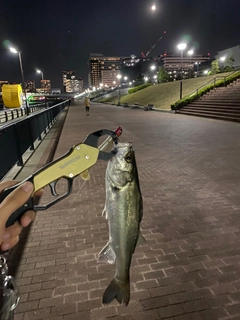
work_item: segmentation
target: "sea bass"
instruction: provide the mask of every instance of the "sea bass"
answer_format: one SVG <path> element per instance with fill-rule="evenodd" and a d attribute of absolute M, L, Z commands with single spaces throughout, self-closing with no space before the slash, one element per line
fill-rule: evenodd
<path fill-rule="evenodd" d="M 137 244 L 138 240 L 143 239 L 140 233 L 140 223 L 142 219 L 143 211 L 143 203 L 140 188 L 137 167 L 134 153 L 131 142 L 127 143 L 119 143 L 117 146 L 117 153 L 108 163 L 106 171 L 106 201 L 104 211 L 108 220 L 109 230 L 109 241 L 99 254 L 99 262 L 107 262 L 112 264 L 116 262 L 116 271 L 115 276 L 105 291 L 102 300 L 104 304 L 109 303 L 115 299 L 120 303 L 124 303 L 128 305 L 130 298 L 130 277 L 129 272 L 133 253 Z"/>

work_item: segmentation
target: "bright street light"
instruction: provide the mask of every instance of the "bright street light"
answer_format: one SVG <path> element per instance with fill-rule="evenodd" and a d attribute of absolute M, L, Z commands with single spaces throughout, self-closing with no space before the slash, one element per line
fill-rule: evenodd
<path fill-rule="evenodd" d="M 16 54 L 17 53 L 19 52 L 15 49 L 16 48 L 10 47 L 9 49 L 11 52 Z"/>
<path fill-rule="evenodd" d="M 222 57 L 220 57 L 221 65 L 222 65 L 221 68 L 222 73 L 224 70 L 224 62 L 226 59 L 226 57 L 224 56 Z"/>
<path fill-rule="evenodd" d="M 186 49 L 186 44 L 185 43 L 181 43 L 177 45 L 177 48 L 182 51 Z"/>
<path fill-rule="evenodd" d="M 156 69 L 156 66 L 154 65 L 152 65 L 151 68 L 152 71 Z"/>
<path fill-rule="evenodd" d="M 23 87 L 25 100 L 26 110 L 27 115 L 29 115 L 29 111 L 27 102 L 26 89 L 26 84 L 25 82 L 23 69 L 21 56 L 21 52 L 16 49 L 17 48 L 10 47 L 9 49 L 12 53 L 17 54 L 18 54 L 19 58 L 20 67 L 22 80 L 22 85 Z"/>
<path fill-rule="evenodd" d="M 41 70 L 36 70 L 37 73 L 41 74 L 42 78 L 42 80 L 44 80 L 43 73 Z"/>

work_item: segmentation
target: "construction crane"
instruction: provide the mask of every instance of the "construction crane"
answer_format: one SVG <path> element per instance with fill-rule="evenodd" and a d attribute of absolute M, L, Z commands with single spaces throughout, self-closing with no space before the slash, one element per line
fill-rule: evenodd
<path fill-rule="evenodd" d="M 142 59 L 146 59 L 148 56 L 156 46 L 161 40 L 166 33 L 166 30 L 165 32 L 164 30 L 163 35 L 162 34 L 158 40 L 157 40 L 155 44 L 151 46 L 151 47 L 145 55 L 144 52 L 141 52 L 141 55 Z"/>

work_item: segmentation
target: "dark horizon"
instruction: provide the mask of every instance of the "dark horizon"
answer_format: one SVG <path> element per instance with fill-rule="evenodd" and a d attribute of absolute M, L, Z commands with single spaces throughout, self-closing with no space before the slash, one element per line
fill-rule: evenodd
<path fill-rule="evenodd" d="M 21 50 L 25 80 L 33 80 L 38 88 L 40 85 L 41 76 L 35 72 L 36 68 L 43 71 L 45 79 L 50 79 L 53 88 L 62 88 L 62 82 L 61 71 L 71 69 L 76 70 L 76 78 L 82 78 L 86 89 L 88 68 L 87 63 L 90 53 L 98 53 L 108 56 L 129 56 L 133 54 L 140 56 L 142 51 L 146 53 L 166 29 L 167 33 L 150 54 L 155 57 L 167 51 L 177 55 L 179 53 L 176 47 L 179 42 L 186 41 L 189 49 L 194 49 L 196 54 L 206 55 L 210 53 L 212 58 L 220 51 L 240 44 L 239 30 L 240 26 L 239 15 L 240 5 L 239 0 L 213 0 L 209 1 L 205 0 L 187 0 L 159 0 L 151 2 L 144 0 L 139 4 L 138 0 L 115 2 L 108 0 L 99 1 L 92 0 L 91 5 L 86 1 L 60 0 L 55 5 L 44 0 L 40 3 L 27 0 L 22 0 L 21 5 L 11 2 L 2 2 L 1 7 L 0 18 L 2 22 L 0 33 L 1 42 L 0 51 L 0 80 L 7 80 L 11 82 L 21 82 L 21 77 L 18 58 L 6 48 L 9 41 Z M 155 12 L 151 11 L 151 6 L 154 2 L 157 8 Z"/>

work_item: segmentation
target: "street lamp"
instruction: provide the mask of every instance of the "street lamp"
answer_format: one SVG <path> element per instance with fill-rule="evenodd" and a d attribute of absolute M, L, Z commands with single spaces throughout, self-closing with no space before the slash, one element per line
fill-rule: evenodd
<path fill-rule="evenodd" d="M 198 76 L 199 70 L 199 66 L 201 62 L 195 62 L 195 64 L 197 67 L 197 78 Z"/>
<path fill-rule="evenodd" d="M 117 104 L 119 107 L 120 103 L 120 79 L 123 77 L 119 74 L 117 75 L 118 83 L 118 102 Z"/>
<path fill-rule="evenodd" d="M 154 66 L 153 64 L 150 68 L 154 76 L 154 71 L 156 68 L 155 64 Z"/>
<path fill-rule="evenodd" d="M 27 102 L 26 89 L 26 84 L 25 82 L 23 69 L 21 56 L 21 52 L 12 47 L 9 48 L 9 49 L 12 53 L 17 54 L 18 54 L 19 58 L 20 67 L 22 80 L 25 99 L 25 102 L 27 115 L 29 115 L 29 111 Z"/>
<path fill-rule="evenodd" d="M 219 61 L 220 59 L 222 66 L 222 73 L 224 70 L 224 62 L 226 59 L 226 58 L 225 56 L 221 57 L 220 57 Z"/>
<path fill-rule="evenodd" d="M 37 69 L 36 72 L 40 74 L 41 74 L 42 79 L 41 90 L 42 88 L 44 93 L 44 86 L 43 82 L 44 78 L 43 73 L 41 70 Z"/>
<path fill-rule="evenodd" d="M 42 78 L 43 81 L 44 79 L 43 72 L 42 71 L 38 69 L 37 71 L 36 69 L 37 73 L 41 74 Z"/>
<path fill-rule="evenodd" d="M 185 43 L 181 43 L 177 45 L 177 47 L 181 52 L 181 73 L 180 88 L 180 101 L 182 98 L 182 75 L 183 59 L 183 51 L 185 50 L 186 46 L 186 44 Z"/>
<path fill-rule="evenodd" d="M 191 79 L 191 68 L 192 70 L 191 63 L 191 58 L 193 54 L 194 51 L 192 50 L 190 50 L 187 52 L 190 57 L 190 73 L 189 74 Z"/>

